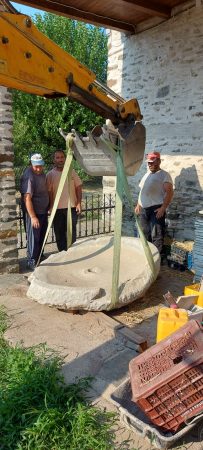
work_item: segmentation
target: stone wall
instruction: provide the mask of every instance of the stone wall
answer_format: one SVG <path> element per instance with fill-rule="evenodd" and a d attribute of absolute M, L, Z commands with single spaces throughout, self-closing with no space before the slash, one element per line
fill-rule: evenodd
<path fill-rule="evenodd" d="M 175 193 L 173 201 L 168 211 L 168 221 L 170 234 L 177 239 L 194 239 L 194 221 L 197 210 L 203 209 L 203 83 L 203 6 L 199 1 L 199 7 L 194 6 L 184 12 L 180 12 L 174 17 L 151 28 L 134 35 L 130 36 L 114 31 L 109 32 L 109 45 L 108 86 L 127 99 L 135 97 L 138 99 L 144 118 L 143 122 L 146 127 L 147 134 L 146 153 L 152 150 L 161 151 L 162 167 L 171 173 L 174 183 Z M 135 203 L 137 198 L 139 180 L 146 170 L 146 164 L 144 163 L 135 177 L 128 177 Z M 112 179 L 104 177 L 104 192 L 112 190 Z M 130 224 L 125 234 L 131 234 L 132 227 Z"/>
<path fill-rule="evenodd" d="M 0 86 L 0 273 L 7 272 L 18 272 L 19 270 L 18 262 L 17 239 L 16 209 L 15 188 L 15 180 L 13 168 L 13 156 L 12 133 L 12 102 L 11 95 L 6 88 Z"/>

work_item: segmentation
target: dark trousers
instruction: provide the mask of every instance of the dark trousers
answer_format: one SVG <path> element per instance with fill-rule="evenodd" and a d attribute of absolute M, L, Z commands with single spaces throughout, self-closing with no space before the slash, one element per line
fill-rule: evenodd
<path fill-rule="evenodd" d="M 37 228 L 32 227 L 30 215 L 26 214 L 26 221 L 27 241 L 27 252 L 28 260 L 35 263 L 36 264 L 38 260 L 41 250 L 46 232 L 48 223 L 48 217 L 47 213 L 45 214 L 36 214 L 37 217 L 39 221 L 40 226 L 41 227 Z"/>
<path fill-rule="evenodd" d="M 162 206 L 163 205 L 156 205 L 146 208 L 142 208 L 140 216 L 141 225 L 145 236 L 148 241 L 153 243 L 157 248 L 161 254 L 162 252 L 164 240 L 165 228 L 165 213 L 164 216 L 158 219 L 156 218 L 156 214 L 155 210 Z"/>
<path fill-rule="evenodd" d="M 57 247 L 59 251 L 59 252 L 64 250 L 67 251 L 67 208 L 63 209 L 57 209 L 53 222 L 55 236 L 56 238 Z M 71 208 L 72 222 L 72 245 L 76 240 L 76 228 L 78 217 L 76 210 L 76 208 Z"/>

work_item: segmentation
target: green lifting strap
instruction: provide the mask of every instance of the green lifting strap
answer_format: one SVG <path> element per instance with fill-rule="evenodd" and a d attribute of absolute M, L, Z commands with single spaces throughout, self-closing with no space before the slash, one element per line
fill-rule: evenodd
<path fill-rule="evenodd" d="M 68 194 L 69 194 L 68 198 L 68 202 L 67 219 L 67 247 L 70 248 L 72 244 L 72 222 L 71 203 L 71 194 L 70 196 L 71 190 L 71 177 L 73 162 L 73 157 L 71 161 L 67 176 L 68 180 Z M 68 151 L 70 151 L 69 149 Z"/>
<path fill-rule="evenodd" d="M 119 172 L 119 176 L 122 180 L 125 193 L 131 207 L 132 212 L 134 215 L 139 234 L 140 239 L 149 265 L 152 273 L 152 277 L 154 281 L 156 277 L 156 275 L 155 265 L 152 253 L 144 234 L 141 225 L 139 217 L 136 214 L 134 210 L 134 206 L 127 179 L 124 169 L 123 163 L 121 159 L 119 157 L 119 169 L 118 167 Z"/>
<path fill-rule="evenodd" d="M 145 237 L 141 226 L 139 218 L 136 214 L 134 210 L 133 202 L 124 168 L 122 154 L 122 145 L 120 141 L 120 147 L 112 144 L 108 141 L 103 138 L 110 149 L 115 152 L 116 150 L 117 172 L 116 196 L 115 219 L 114 246 L 113 257 L 113 266 L 112 283 L 111 306 L 115 307 L 118 300 L 119 273 L 120 267 L 121 234 L 122 218 L 122 207 L 123 197 L 124 191 L 128 200 L 134 216 L 139 234 L 140 239 L 144 250 L 145 255 L 151 270 L 152 280 L 155 280 L 156 274 L 155 265 L 151 250 Z"/>
<path fill-rule="evenodd" d="M 121 240 L 122 217 L 123 203 L 123 185 L 121 173 L 119 169 L 120 159 L 122 162 L 122 148 L 117 153 L 116 159 L 117 167 L 116 193 L 115 214 L 115 221 L 114 238 L 113 261 L 112 281 L 111 300 L 111 304 L 114 308 L 118 300 L 118 288 L 119 282 L 120 262 Z"/>
<path fill-rule="evenodd" d="M 43 243 L 39 258 L 37 262 L 37 266 L 39 265 L 42 253 L 49 234 L 53 221 L 58 205 L 64 186 L 67 178 L 68 178 L 68 184 L 69 194 L 70 192 L 71 172 L 72 168 L 73 156 L 72 148 L 73 138 L 71 135 L 68 135 L 66 139 L 66 143 L 67 155 L 63 170 L 61 174 L 61 176 L 56 196 L 54 202 L 53 208 L 50 216 L 48 225 L 45 237 Z M 70 194 L 69 196 L 68 211 L 67 230 L 67 234 L 68 246 L 71 245 L 72 241 L 72 220 L 70 204 Z"/>

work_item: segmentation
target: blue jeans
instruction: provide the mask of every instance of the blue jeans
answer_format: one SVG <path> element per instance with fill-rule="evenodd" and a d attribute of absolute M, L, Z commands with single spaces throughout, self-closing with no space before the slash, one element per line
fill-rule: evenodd
<path fill-rule="evenodd" d="M 142 208 L 140 216 L 141 225 L 145 236 L 148 241 L 153 243 L 157 248 L 161 255 L 162 251 L 164 242 L 165 226 L 165 214 L 161 218 L 157 219 L 156 215 L 155 210 L 162 206 L 163 205 L 153 205 L 153 206 L 146 208 Z"/>

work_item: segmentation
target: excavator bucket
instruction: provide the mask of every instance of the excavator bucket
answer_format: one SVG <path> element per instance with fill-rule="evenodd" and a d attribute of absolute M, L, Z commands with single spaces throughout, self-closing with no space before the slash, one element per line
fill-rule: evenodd
<path fill-rule="evenodd" d="M 129 133 L 124 132 L 120 130 L 120 134 L 112 125 L 109 128 L 106 124 L 102 127 L 96 126 L 92 131 L 88 133 L 87 137 L 81 137 L 72 129 L 73 142 L 73 150 L 75 158 L 87 174 L 94 176 L 109 176 L 116 175 L 116 154 L 108 144 L 115 145 L 121 144 L 123 149 L 123 161 L 125 172 L 127 176 L 133 176 L 138 171 L 143 160 L 145 148 L 145 137 L 146 139 L 145 127 L 138 121 L 132 128 Z M 61 129 L 60 132 L 66 140 L 67 137 Z"/>

